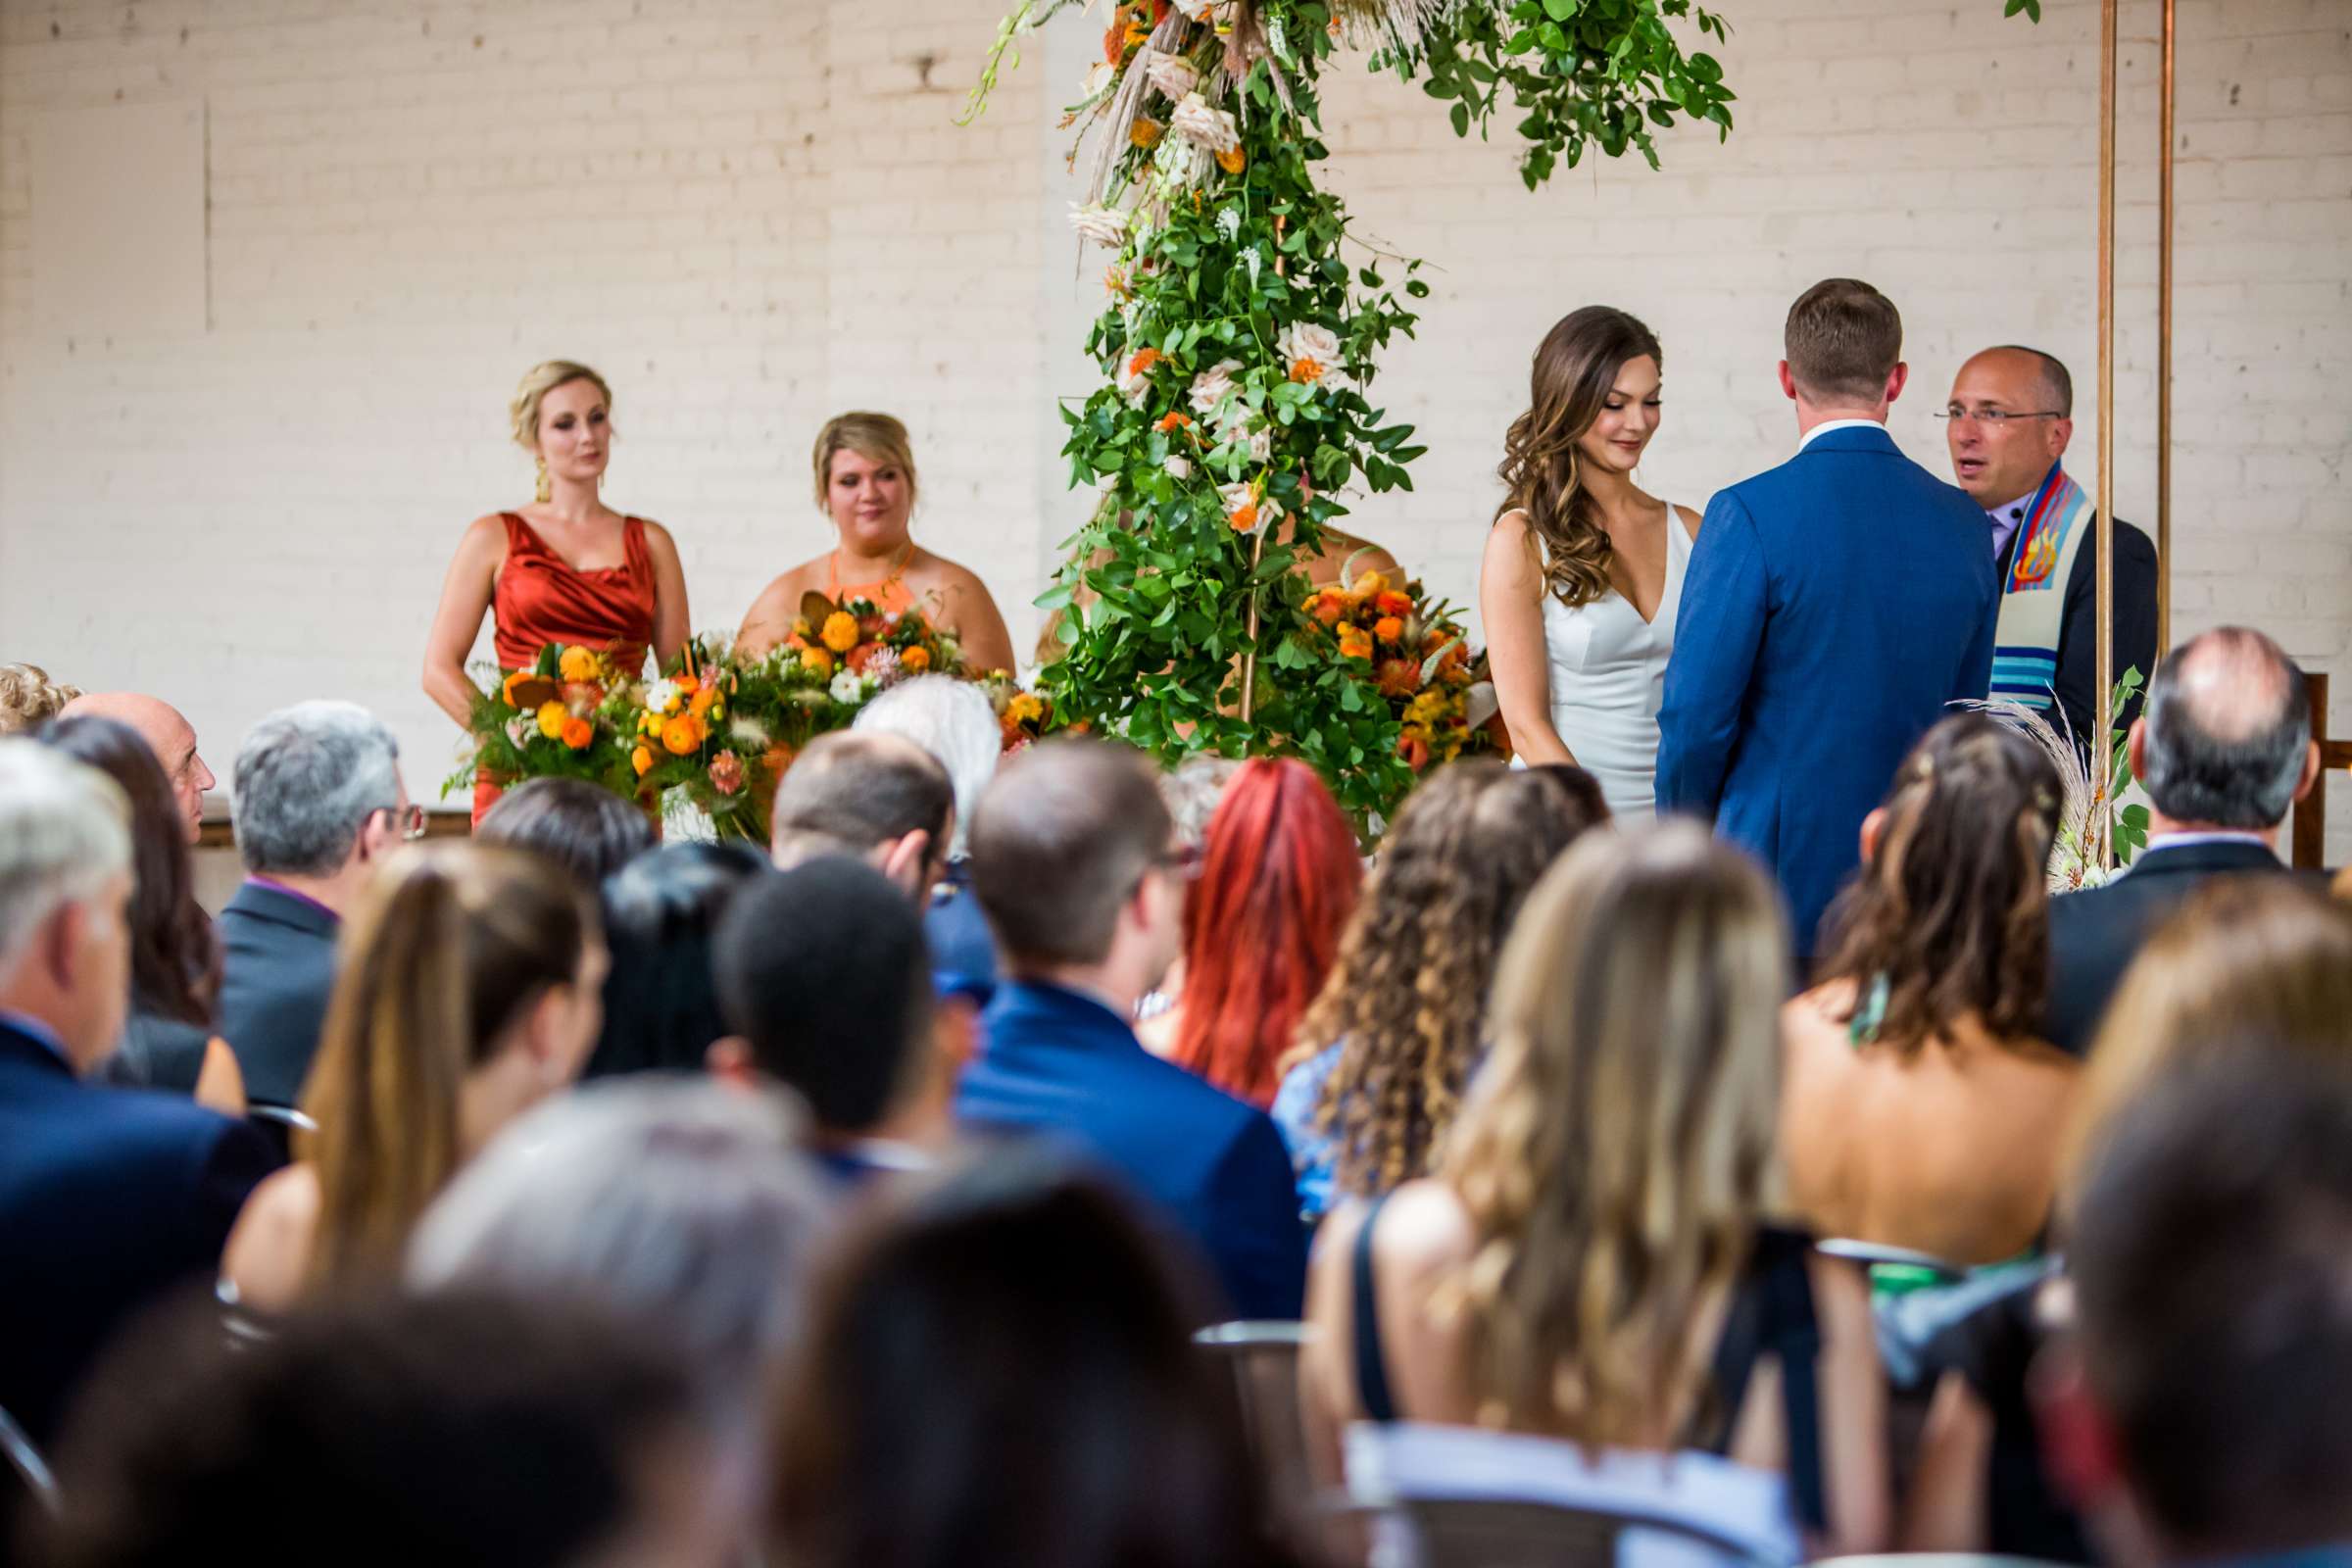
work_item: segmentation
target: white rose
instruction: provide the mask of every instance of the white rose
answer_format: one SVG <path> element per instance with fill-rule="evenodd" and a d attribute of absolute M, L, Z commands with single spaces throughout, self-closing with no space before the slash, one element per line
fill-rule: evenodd
<path fill-rule="evenodd" d="M 1204 417 L 1214 416 L 1236 389 L 1231 375 L 1242 368 L 1239 361 L 1226 359 L 1198 373 L 1189 387 L 1188 400 L 1195 414 Z"/>
<path fill-rule="evenodd" d="M 1328 328 L 1316 322 L 1300 321 L 1291 324 L 1278 342 L 1278 351 L 1287 371 L 1293 369 L 1302 361 L 1311 362 L 1318 369 L 1316 379 L 1337 369 L 1342 351 L 1339 337 Z"/>
<path fill-rule="evenodd" d="M 1199 82 L 1199 73 L 1189 62 L 1178 56 L 1154 51 L 1147 71 L 1149 82 L 1173 101 L 1179 101 L 1193 93 Z"/>
<path fill-rule="evenodd" d="M 1253 425 L 1249 432 L 1249 450 L 1252 461 L 1262 464 L 1270 461 L 1272 450 L 1272 434 L 1270 426 L 1261 422 Z"/>
<path fill-rule="evenodd" d="M 1213 154 L 1227 153 L 1238 147 L 1240 138 L 1237 122 L 1230 112 L 1213 108 L 1197 92 L 1187 94 L 1177 105 L 1170 118 L 1169 128 L 1175 135 Z"/>
<path fill-rule="evenodd" d="M 1192 472 L 1192 466 L 1189 461 L 1181 455 L 1171 454 L 1164 461 L 1163 467 L 1171 477 L 1181 482 L 1189 479 Z"/>
<path fill-rule="evenodd" d="M 1124 211 L 1099 203 L 1081 205 L 1072 203 L 1069 220 L 1074 230 L 1085 239 L 1115 249 L 1123 243 L 1129 227 L 1129 216 Z"/>
<path fill-rule="evenodd" d="M 859 675 L 847 669 L 842 669 L 833 676 L 828 689 L 830 697 L 837 702 L 846 704 L 859 702 L 864 694 L 864 681 Z"/>

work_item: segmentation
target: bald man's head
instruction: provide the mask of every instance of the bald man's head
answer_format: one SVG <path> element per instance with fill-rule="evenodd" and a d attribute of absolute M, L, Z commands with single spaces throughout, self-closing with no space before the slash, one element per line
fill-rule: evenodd
<path fill-rule="evenodd" d="M 2278 827 L 2309 779 L 2311 713 L 2303 672 L 2275 641 L 2250 627 L 2222 627 L 2202 634 L 2173 651 L 2161 663 L 2149 688 L 2142 740 L 2142 783 L 2158 809 L 2174 821 L 2257 832 Z"/>
<path fill-rule="evenodd" d="M 1980 352 L 1961 367 L 1947 403 L 1947 440 L 1958 485 L 1988 510 L 2032 495 L 2068 447 L 2072 431 L 2072 380 L 2063 363 L 2043 351 L 2020 346 L 2002 346 Z"/>
<path fill-rule="evenodd" d="M 191 724 L 175 708 L 149 695 L 125 692 L 84 694 L 67 706 L 60 716 L 98 716 L 122 722 L 141 736 L 166 771 L 188 826 L 189 841 L 194 843 L 200 831 L 204 794 L 218 783 L 199 754 L 197 736 Z"/>

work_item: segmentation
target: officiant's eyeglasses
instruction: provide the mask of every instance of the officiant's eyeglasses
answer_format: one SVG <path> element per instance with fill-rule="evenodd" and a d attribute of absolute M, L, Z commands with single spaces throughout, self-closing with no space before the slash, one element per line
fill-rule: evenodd
<path fill-rule="evenodd" d="M 2068 417 L 2067 414 L 2057 411 L 2016 412 L 1989 409 L 1972 412 L 1955 405 L 1936 413 L 1935 417 L 1954 422 L 1973 421 L 1984 426 L 1997 427 L 2005 422 L 2016 420 Z"/>
<path fill-rule="evenodd" d="M 391 806 L 374 808 L 390 818 L 390 824 L 404 841 L 413 842 L 423 839 L 426 831 L 426 815 L 424 808 L 418 805 L 413 804 L 406 807 Z"/>

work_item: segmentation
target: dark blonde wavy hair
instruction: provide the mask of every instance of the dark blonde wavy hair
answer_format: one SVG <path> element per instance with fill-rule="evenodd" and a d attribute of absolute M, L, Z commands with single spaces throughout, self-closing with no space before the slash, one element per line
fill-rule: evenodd
<path fill-rule="evenodd" d="M 1859 1004 L 1882 977 L 1888 988 L 1876 1038 L 1902 1052 L 1916 1049 L 1973 1011 L 1995 1037 L 2030 1039 L 2041 1028 L 2048 982 L 2047 864 L 2064 800 L 2053 763 L 2028 738 L 1981 714 L 1959 714 L 1936 723 L 1903 760 L 1887 798 L 1876 855 L 1841 895 L 1825 921 L 1828 956 L 1819 979 L 1852 981 Z"/>
<path fill-rule="evenodd" d="M 1341 1192 L 1371 1197 L 1428 1172 L 1483 1048 L 1485 1003 L 1496 956 L 1524 897 L 1562 850 L 1598 817 L 1570 792 L 1537 770 L 1513 771 L 1496 762 L 1471 760 L 1442 766 L 1411 794 L 1383 842 L 1328 978 L 1303 1018 L 1284 1070 L 1339 1041 L 1344 1049 L 1324 1085 L 1315 1120 L 1334 1140 L 1335 1180 Z"/>
<path fill-rule="evenodd" d="M 1756 866 L 1692 823 L 1671 821 L 1626 834 L 1592 834 L 1570 850 L 1530 895 L 1497 967 L 1491 1017 L 1494 1048 L 1438 1173 L 1456 1196 L 1473 1230 L 1466 1261 L 1438 1288 L 1437 1308 L 1461 1322 L 1469 1388 L 1481 1425 L 1562 1436 L 1592 1445 L 1650 1446 L 1661 1414 L 1702 1410 L 1708 1366 L 1694 1345 L 1696 1326 L 1740 1275 L 1771 1199 L 1780 1068 L 1778 1023 L 1789 950 L 1776 891 Z"/>
<path fill-rule="evenodd" d="M 1548 593 L 1570 609 L 1599 600 L 1610 588 L 1611 542 L 1579 476 L 1578 443 L 1597 419 L 1622 366 L 1645 355 L 1663 364 L 1661 344 L 1647 326 L 1629 314 L 1611 307 L 1590 305 L 1566 316 L 1549 330 L 1533 361 L 1530 408 L 1510 425 L 1498 473 L 1507 490 L 1496 518 L 1514 510 L 1526 513 Z"/>

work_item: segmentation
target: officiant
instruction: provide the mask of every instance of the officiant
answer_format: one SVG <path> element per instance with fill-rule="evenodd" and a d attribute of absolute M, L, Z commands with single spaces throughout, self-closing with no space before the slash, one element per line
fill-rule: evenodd
<path fill-rule="evenodd" d="M 1990 549 L 2000 568 L 2001 600 L 1989 695 L 2023 704 L 2069 729 L 2083 752 L 2097 726 L 2095 504 L 2066 472 L 2063 460 L 2073 432 L 2071 375 L 2059 359 L 2037 350 L 2008 345 L 1982 351 L 1962 366 L 1943 413 L 1956 481 L 1987 514 Z M 2113 527 L 2114 572 L 2113 679 L 2132 668 L 2151 675 L 2157 651 L 2157 563 L 2154 545 L 2142 530 L 2118 518 Z M 2136 697 L 2111 719 L 2119 729 L 2137 715 Z"/>

